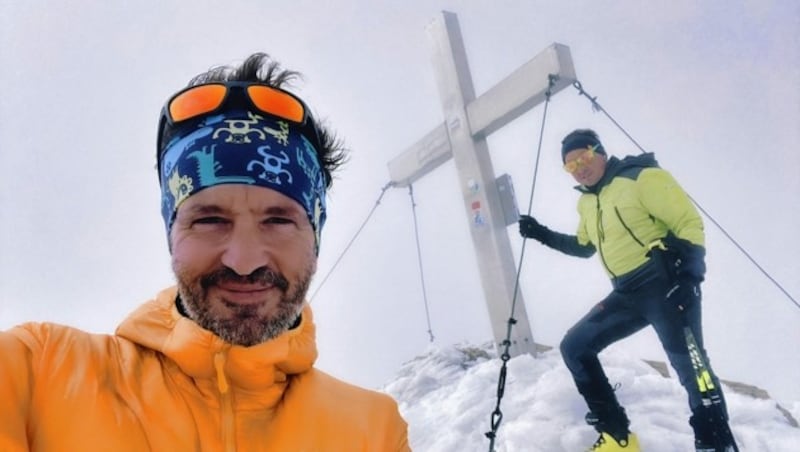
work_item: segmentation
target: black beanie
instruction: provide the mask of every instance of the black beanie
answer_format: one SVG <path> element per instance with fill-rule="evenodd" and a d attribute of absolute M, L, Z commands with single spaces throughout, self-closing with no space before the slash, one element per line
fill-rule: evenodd
<path fill-rule="evenodd" d="M 561 156 L 564 163 L 566 154 L 577 149 L 585 149 L 590 147 L 594 147 L 594 152 L 606 155 L 604 148 L 598 137 L 597 133 L 590 129 L 576 129 L 565 137 L 562 141 Z"/>

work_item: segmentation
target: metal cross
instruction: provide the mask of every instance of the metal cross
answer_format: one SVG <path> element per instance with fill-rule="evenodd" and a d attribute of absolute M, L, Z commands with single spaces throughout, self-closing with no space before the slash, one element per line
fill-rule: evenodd
<path fill-rule="evenodd" d="M 388 164 L 391 180 L 398 187 L 407 186 L 452 158 L 455 163 L 479 269 L 483 289 L 496 345 L 500 346 L 506 338 L 508 321 L 514 296 L 516 269 L 506 228 L 508 221 L 516 221 L 516 215 L 503 214 L 501 199 L 486 141 L 487 136 L 545 100 L 548 87 L 551 95 L 572 84 L 576 79 L 569 48 L 556 42 L 480 96 L 476 98 L 457 17 L 454 13 L 443 11 L 443 15 L 426 28 L 433 45 L 433 62 L 445 120 L 438 126 Z M 535 346 L 522 294 L 517 293 L 509 355 L 514 356 L 524 353 L 535 355 Z M 550 88 L 550 75 L 555 75 L 555 85 Z"/>

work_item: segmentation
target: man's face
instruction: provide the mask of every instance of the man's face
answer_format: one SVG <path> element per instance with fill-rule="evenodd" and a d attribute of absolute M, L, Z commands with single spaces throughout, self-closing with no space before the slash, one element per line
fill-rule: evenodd
<path fill-rule="evenodd" d="M 588 149 L 582 148 L 573 150 L 567 153 L 564 160 L 565 164 L 574 161 L 578 164 L 577 169 L 571 174 L 578 183 L 587 186 L 592 186 L 598 183 L 604 174 L 607 159 L 605 155 L 600 153 L 594 152 L 590 155 Z"/>
<path fill-rule="evenodd" d="M 251 346 L 273 338 L 290 328 L 300 314 L 311 278 L 316 269 L 314 231 L 303 208 L 294 200 L 272 189 L 236 184 L 224 184 L 207 188 L 189 197 L 180 205 L 170 235 L 172 250 L 172 267 L 177 279 L 179 295 L 190 318 L 228 342 L 244 346 Z"/>

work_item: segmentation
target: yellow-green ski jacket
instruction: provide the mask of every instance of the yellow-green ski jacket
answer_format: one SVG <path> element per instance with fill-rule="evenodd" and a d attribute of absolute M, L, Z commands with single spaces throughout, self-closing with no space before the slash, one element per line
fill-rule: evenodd
<path fill-rule="evenodd" d="M 603 178 L 594 187 L 576 186 L 582 194 L 578 201 L 577 208 L 580 218 L 576 237 L 553 232 L 545 244 L 568 254 L 584 257 L 588 257 L 598 252 L 605 269 L 611 278 L 617 278 L 630 273 L 649 261 L 648 252 L 651 247 L 665 239 L 668 235 L 692 250 L 693 267 L 692 272 L 697 279 L 702 279 L 705 268 L 703 262 L 704 233 L 702 219 L 686 193 L 667 170 L 660 169 L 652 153 L 622 158 L 610 157 Z"/>

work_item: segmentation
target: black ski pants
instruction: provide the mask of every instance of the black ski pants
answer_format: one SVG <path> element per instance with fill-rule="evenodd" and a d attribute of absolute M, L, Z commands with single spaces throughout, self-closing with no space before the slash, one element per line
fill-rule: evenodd
<path fill-rule="evenodd" d="M 690 327 L 707 362 L 707 355 L 703 346 L 701 322 L 701 307 L 699 299 L 687 305 L 684 310 L 679 310 L 676 303 L 665 298 L 672 282 L 659 265 L 648 263 L 625 278 L 614 281 L 614 290 L 604 299 L 597 304 L 567 332 L 560 345 L 562 356 L 575 381 L 579 391 L 592 407 L 591 401 L 613 402 L 607 398 L 613 397 L 613 391 L 598 358 L 598 353 L 611 344 L 633 334 L 649 325 L 654 328 L 671 365 L 677 374 L 680 382 L 687 391 L 690 407 L 694 413 L 702 404 L 684 334 L 684 326 Z M 717 377 L 711 372 L 715 384 L 719 387 Z"/>

